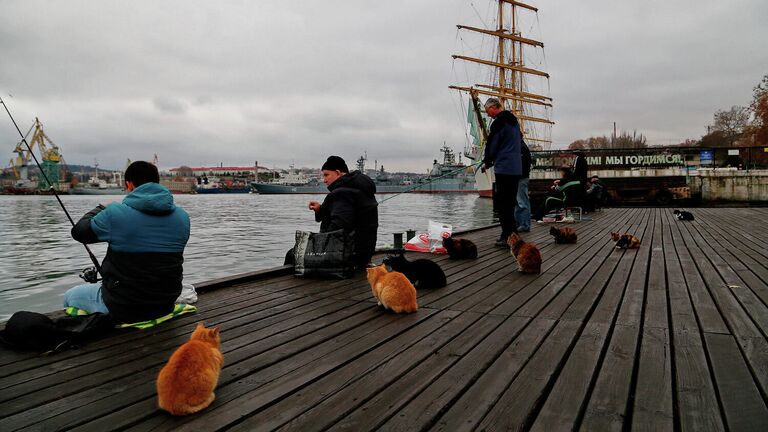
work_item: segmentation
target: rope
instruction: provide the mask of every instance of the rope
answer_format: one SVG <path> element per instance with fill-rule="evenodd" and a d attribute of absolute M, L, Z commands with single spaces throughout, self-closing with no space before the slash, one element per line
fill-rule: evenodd
<path fill-rule="evenodd" d="M 414 190 L 425 186 L 437 180 L 447 176 L 452 175 L 460 171 L 468 169 L 473 167 L 477 168 L 484 162 L 480 161 L 475 164 L 470 165 L 463 167 L 458 168 L 442 175 L 437 177 L 430 177 L 426 183 L 420 183 L 388 197 L 378 202 L 379 206 L 380 205 L 385 202 L 402 194 L 410 192 Z"/>

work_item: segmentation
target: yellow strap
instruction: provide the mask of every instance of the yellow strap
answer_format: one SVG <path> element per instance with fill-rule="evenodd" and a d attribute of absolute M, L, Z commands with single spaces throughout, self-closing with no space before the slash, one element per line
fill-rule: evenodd
<path fill-rule="evenodd" d="M 175 304 L 173 312 L 166 315 L 155 319 L 132 323 L 125 323 L 116 325 L 116 328 L 126 328 L 131 327 L 141 329 L 145 329 L 150 328 L 181 315 L 188 313 L 192 313 L 197 311 L 197 307 L 192 305 L 182 304 Z"/>
<path fill-rule="evenodd" d="M 192 305 L 182 304 L 175 304 L 172 312 L 168 314 L 158 318 L 150 320 L 131 323 L 124 323 L 116 325 L 116 328 L 127 328 L 131 327 L 141 329 L 146 329 L 184 314 L 197 312 L 197 307 Z M 70 316 L 82 316 L 91 314 L 87 311 L 76 307 L 65 307 L 65 313 Z"/>

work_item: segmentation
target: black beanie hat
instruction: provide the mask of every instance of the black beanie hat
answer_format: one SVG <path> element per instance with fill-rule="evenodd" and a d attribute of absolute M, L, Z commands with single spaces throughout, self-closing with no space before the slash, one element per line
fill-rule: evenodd
<path fill-rule="evenodd" d="M 330 171 L 338 170 L 345 173 L 349 173 L 348 167 L 345 162 L 341 157 L 337 156 L 329 156 L 326 162 L 322 166 L 321 170 L 332 170 Z"/>

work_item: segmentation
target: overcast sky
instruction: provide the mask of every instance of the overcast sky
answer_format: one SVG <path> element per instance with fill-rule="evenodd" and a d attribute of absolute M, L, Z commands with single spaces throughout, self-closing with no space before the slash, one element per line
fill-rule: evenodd
<path fill-rule="evenodd" d="M 151 160 L 156 152 L 161 167 L 213 165 L 252 165 L 257 159 L 262 166 L 320 166 L 328 154 L 339 154 L 350 163 L 364 152 L 390 170 L 426 171 L 444 141 L 459 151 L 467 141 L 460 97 L 446 86 L 464 83 L 465 66 L 450 57 L 472 47 L 457 35 L 456 24 L 480 25 L 491 6 L 489 1 L 434 0 L 216 1 L 68 1 L 0 0 L 0 93 L 25 132 L 37 115 L 69 164 L 91 164 L 96 157 L 104 168 L 124 168 L 126 158 Z M 576 139 L 610 134 L 615 120 L 620 130 L 645 134 L 651 144 L 672 144 L 703 135 L 716 110 L 750 103 L 753 88 L 768 71 L 768 0 L 692 0 L 627 2 L 603 0 L 563 1 L 531 0 L 541 10 L 524 27 L 545 43 L 545 69 L 551 74 L 550 93 L 554 100 L 552 137 L 556 147 L 564 147 Z M 0 154 L 9 160 L 19 136 L 3 112 L 0 129 Z"/>

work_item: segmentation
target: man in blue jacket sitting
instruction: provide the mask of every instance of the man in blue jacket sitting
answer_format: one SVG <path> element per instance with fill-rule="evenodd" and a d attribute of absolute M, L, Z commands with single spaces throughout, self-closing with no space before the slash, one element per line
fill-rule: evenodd
<path fill-rule="evenodd" d="M 523 173 L 522 152 L 522 136 L 518 119 L 510 112 L 504 109 L 497 98 L 489 98 L 484 105 L 486 113 L 495 120 L 491 124 L 484 155 L 484 170 L 494 166 L 495 185 L 494 198 L 496 204 L 502 230 L 500 237 L 496 242 L 497 246 L 508 247 L 506 241 L 508 236 L 517 230 L 517 224 L 515 218 L 515 207 L 517 202 L 518 182 L 522 177 Z"/>
<path fill-rule="evenodd" d="M 100 205 L 84 215 L 71 231 L 73 239 L 83 243 L 109 242 L 107 253 L 101 265 L 103 280 L 99 283 L 83 284 L 65 292 L 64 307 L 72 306 L 91 312 L 108 313 L 119 322 L 130 323 L 155 319 L 171 313 L 182 288 L 183 264 L 183 252 L 190 235 L 190 222 L 188 214 L 181 208 L 175 206 L 171 192 L 160 184 L 158 170 L 153 164 L 142 161 L 132 162 L 125 172 L 126 189 L 129 193 L 121 203 L 112 203 L 105 207 Z"/>

